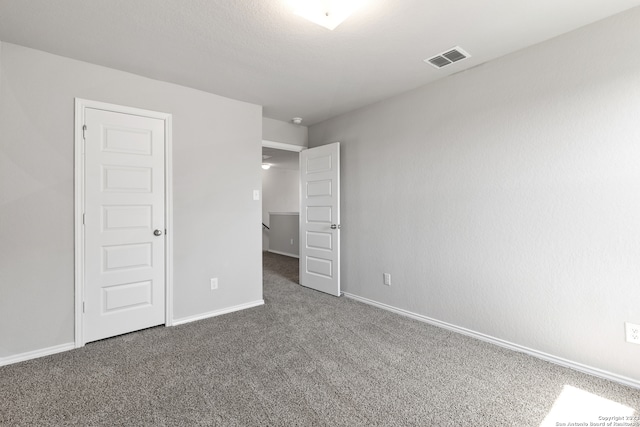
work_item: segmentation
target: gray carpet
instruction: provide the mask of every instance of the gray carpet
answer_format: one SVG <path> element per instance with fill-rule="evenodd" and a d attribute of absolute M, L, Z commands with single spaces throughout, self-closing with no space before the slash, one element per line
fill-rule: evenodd
<path fill-rule="evenodd" d="M 343 298 L 331 297 L 297 285 L 297 260 L 267 253 L 264 258 L 265 306 L 171 328 L 154 328 L 90 344 L 80 349 L 0 368 L 0 425 L 99 425 L 332 426 L 498 426 L 539 426 L 566 384 L 635 409 L 640 416 L 640 391 L 564 368 Z"/>

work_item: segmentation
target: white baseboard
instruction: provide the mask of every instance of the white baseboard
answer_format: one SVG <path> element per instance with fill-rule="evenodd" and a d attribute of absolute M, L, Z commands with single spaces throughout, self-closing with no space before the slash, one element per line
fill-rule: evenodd
<path fill-rule="evenodd" d="M 264 305 L 264 301 L 263 299 L 251 302 L 230 307 L 222 309 L 200 314 L 179 319 L 174 319 L 171 326 L 175 326 L 205 319 L 246 309 L 262 305 Z"/>
<path fill-rule="evenodd" d="M 62 352 L 74 349 L 76 344 L 72 342 L 41 349 L 18 354 L 2 358 L 0 358 L 0 366 L 8 365 L 20 362 L 38 358 Z"/>
<path fill-rule="evenodd" d="M 640 389 L 640 381 L 579 363 L 532 349 L 471 330 L 402 309 L 352 294 L 344 292 L 343 295 L 348 298 L 392 312 L 426 323 L 468 336 L 515 351 L 524 353 L 543 360 L 588 374 L 622 384 L 631 387 Z"/>
<path fill-rule="evenodd" d="M 268 252 L 269 252 L 281 255 L 297 258 L 299 259 L 299 255 L 294 254 L 290 253 L 288 253 L 280 251 L 273 250 L 269 249 Z"/>
<path fill-rule="evenodd" d="M 2 358 L 0 358 L 0 366 L 8 365 L 24 361 L 46 356 L 74 349 L 76 348 L 74 342 L 68 343 L 41 349 L 14 355 Z M 173 321 L 173 326 L 187 323 L 237 311 L 262 305 L 264 305 L 264 300 L 260 300 L 231 307 L 202 314 L 179 319 Z"/>

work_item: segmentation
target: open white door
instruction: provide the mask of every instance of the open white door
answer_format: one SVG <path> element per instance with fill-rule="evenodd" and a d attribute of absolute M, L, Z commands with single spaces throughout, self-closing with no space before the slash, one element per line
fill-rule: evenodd
<path fill-rule="evenodd" d="M 300 264 L 299 273 L 301 285 L 340 297 L 340 158 L 339 154 L 340 146 L 338 142 L 302 151 L 300 155 L 300 172 L 301 176 L 300 185 Z"/>

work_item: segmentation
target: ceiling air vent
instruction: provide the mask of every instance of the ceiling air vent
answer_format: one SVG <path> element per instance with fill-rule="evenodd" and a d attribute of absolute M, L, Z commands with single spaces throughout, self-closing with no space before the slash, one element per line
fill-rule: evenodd
<path fill-rule="evenodd" d="M 424 61 L 430 64 L 436 68 L 442 68 L 451 64 L 462 60 L 467 58 L 471 56 L 461 48 L 456 46 L 444 52 L 432 57 Z"/>

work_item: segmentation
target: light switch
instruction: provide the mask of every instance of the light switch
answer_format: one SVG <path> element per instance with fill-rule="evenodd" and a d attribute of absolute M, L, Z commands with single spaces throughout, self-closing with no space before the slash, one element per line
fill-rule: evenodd
<path fill-rule="evenodd" d="M 260 191 L 258 190 L 253 190 L 253 200 L 255 201 L 260 200 Z"/>

